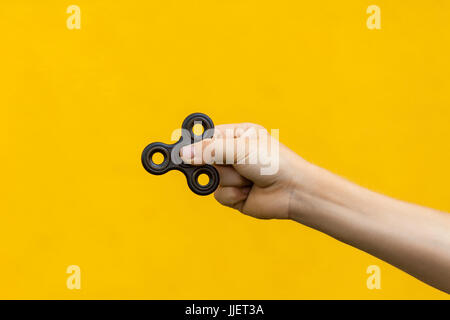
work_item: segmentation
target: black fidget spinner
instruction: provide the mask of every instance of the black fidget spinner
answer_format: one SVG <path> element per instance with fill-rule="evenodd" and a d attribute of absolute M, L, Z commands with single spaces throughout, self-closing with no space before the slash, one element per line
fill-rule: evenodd
<path fill-rule="evenodd" d="M 212 137 L 214 133 L 214 126 L 213 122 L 207 115 L 200 113 L 194 113 L 185 118 L 182 124 L 182 133 L 180 139 L 175 143 L 170 145 L 159 142 L 155 142 L 150 144 L 144 149 L 141 157 L 144 168 L 150 173 L 156 175 L 161 175 L 171 170 L 177 170 L 182 172 L 186 177 L 189 188 L 195 193 L 199 195 L 208 195 L 215 191 L 219 183 L 219 175 L 217 171 L 213 166 L 209 165 L 196 166 L 183 163 L 182 159 L 179 155 L 180 149 L 184 146 Z M 209 179 L 208 183 L 203 185 L 198 181 L 201 174 L 206 174 Z M 162 154 L 163 158 L 162 162 L 158 164 L 153 161 L 153 156 L 158 153 Z M 203 128 L 203 132 L 200 136 L 194 133 L 194 125 L 201 125 Z"/>

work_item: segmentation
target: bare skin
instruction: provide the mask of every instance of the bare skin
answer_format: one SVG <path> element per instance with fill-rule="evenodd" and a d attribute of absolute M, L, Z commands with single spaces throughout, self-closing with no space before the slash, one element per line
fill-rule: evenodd
<path fill-rule="evenodd" d="M 341 241 L 375 256 L 395 266 L 422 281 L 450 294 L 450 214 L 387 197 L 354 184 L 326 170 L 311 164 L 280 143 L 279 156 L 279 170 L 273 175 L 260 175 L 261 164 L 240 164 L 243 158 L 250 157 L 249 150 L 231 158 L 226 155 L 235 154 L 235 148 L 248 130 L 263 128 L 255 124 L 245 123 L 217 126 L 215 137 L 183 148 L 180 155 L 185 163 L 214 163 L 220 174 L 220 185 L 214 195 L 218 202 L 255 218 L 268 219 L 291 219 L 325 233 Z M 234 129 L 235 135 L 226 138 L 227 142 L 220 152 L 215 152 L 209 157 L 204 154 L 205 149 L 213 146 L 218 134 L 224 137 L 227 129 Z M 267 131 L 258 131 L 257 139 L 261 139 L 261 135 L 268 135 Z M 226 157 L 228 165 L 216 164 L 223 163 Z"/>

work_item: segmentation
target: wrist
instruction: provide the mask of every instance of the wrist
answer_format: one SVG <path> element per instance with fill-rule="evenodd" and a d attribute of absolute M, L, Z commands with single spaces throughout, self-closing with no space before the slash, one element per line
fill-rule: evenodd
<path fill-rule="evenodd" d="M 317 169 L 320 169 L 302 158 L 298 157 L 295 162 L 293 169 L 294 174 L 291 177 L 289 191 L 289 203 L 288 218 L 295 221 L 300 222 L 302 215 L 305 215 L 309 212 L 308 207 L 313 204 L 313 197 L 316 193 L 319 176 L 317 174 Z"/>
<path fill-rule="evenodd" d="M 361 192 L 362 188 L 320 167 L 319 167 L 302 159 L 297 162 L 296 170 L 298 174 L 293 178 L 291 192 L 289 207 L 289 218 L 306 225 L 321 230 L 333 220 L 339 218 L 339 216 L 347 216 L 351 212 L 354 217 L 359 215 L 350 205 L 358 192 Z"/>
<path fill-rule="evenodd" d="M 380 215 L 377 204 L 379 195 L 376 194 L 324 169 L 309 163 L 304 163 L 300 165 L 301 171 L 294 181 L 290 199 L 288 214 L 290 219 L 325 233 L 348 244 L 355 246 L 358 241 L 365 238 L 366 234 L 376 232 L 384 225 L 384 215 Z"/>

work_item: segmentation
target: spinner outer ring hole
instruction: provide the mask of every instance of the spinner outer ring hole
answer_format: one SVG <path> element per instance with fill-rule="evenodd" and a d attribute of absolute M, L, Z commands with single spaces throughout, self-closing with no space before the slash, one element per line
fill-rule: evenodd
<path fill-rule="evenodd" d="M 193 174 L 193 184 L 194 184 L 196 188 L 200 189 L 202 191 L 207 191 L 213 187 L 215 182 L 215 175 L 211 171 L 210 169 L 202 168 L 198 168 Z M 201 174 L 205 174 L 207 175 L 209 180 L 207 184 L 205 185 L 201 185 L 198 180 L 198 179 Z"/>
<path fill-rule="evenodd" d="M 156 146 L 149 152 L 147 157 L 147 161 L 151 168 L 158 171 L 162 171 L 168 167 L 170 158 L 169 151 L 165 148 L 158 146 Z M 154 163 L 152 158 L 155 153 L 160 153 L 163 155 L 164 159 L 162 163 L 158 164 Z"/>
<path fill-rule="evenodd" d="M 214 128 L 208 120 L 200 116 L 198 116 L 193 118 L 188 122 L 187 127 L 191 135 L 193 141 L 194 140 L 201 140 L 207 138 L 209 138 L 209 136 L 205 136 L 205 132 L 206 134 L 208 130 Z M 196 135 L 193 130 L 196 123 L 198 123 L 200 122 L 203 128 L 203 131 L 201 135 Z"/>

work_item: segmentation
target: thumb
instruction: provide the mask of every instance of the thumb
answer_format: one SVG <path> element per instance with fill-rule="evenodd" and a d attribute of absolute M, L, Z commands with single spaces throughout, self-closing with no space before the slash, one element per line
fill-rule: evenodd
<path fill-rule="evenodd" d="M 193 144 L 185 146 L 180 150 L 180 156 L 184 163 L 196 165 L 209 164 L 227 164 L 229 165 L 236 164 L 240 158 L 245 157 L 245 148 L 240 153 L 238 147 L 237 138 L 220 139 L 214 138 L 208 138 Z"/>
<path fill-rule="evenodd" d="M 208 138 L 200 141 L 199 142 L 182 147 L 180 151 L 180 156 L 184 163 L 190 164 L 201 165 L 207 163 L 205 160 L 210 160 L 208 163 L 211 163 L 212 159 L 206 159 L 203 155 L 203 150 L 204 150 L 213 143 L 212 138 Z"/>

